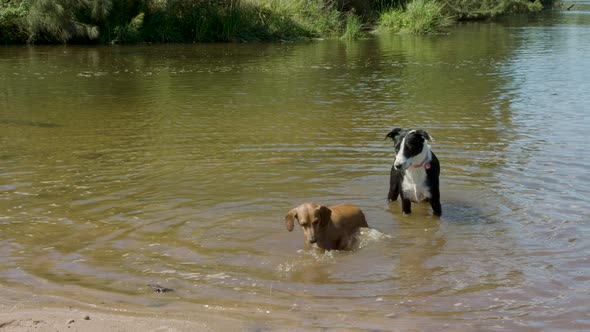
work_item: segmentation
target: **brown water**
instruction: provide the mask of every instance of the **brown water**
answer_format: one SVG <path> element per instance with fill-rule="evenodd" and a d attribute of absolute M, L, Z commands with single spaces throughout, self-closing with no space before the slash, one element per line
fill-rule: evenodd
<path fill-rule="evenodd" d="M 446 35 L 426 37 L 386 35 L 352 43 L 325 41 L 297 44 L 237 44 L 153 46 L 0 48 L 0 283 L 2 304 L 36 301 L 22 294 L 51 296 L 109 308 L 133 308 L 136 312 L 219 313 L 244 322 L 244 329 L 267 330 L 353 329 L 447 331 L 570 331 L 590 329 L 590 243 L 589 118 L 590 86 L 590 12 L 551 13 L 532 20 L 463 24 Z M 435 139 L 432 145 L 442 163 L 442 219 L 433 218 L 427 205 L 415 207 L 412 216 L 402 216 L 400 204 L 386 202 L 389 170 L 393 160 L 392 143 L 383 138 L 395 126 L 425 128 Z M 288 234 L 282 221 L 288 210 L 304 201 L 359 204 L 373 230 L 364 232 L 359 250 L 324 254 L 305 250 L 300 227 Z M 147 285 L 155 282 L 176 292 L 156 294 Z"/>

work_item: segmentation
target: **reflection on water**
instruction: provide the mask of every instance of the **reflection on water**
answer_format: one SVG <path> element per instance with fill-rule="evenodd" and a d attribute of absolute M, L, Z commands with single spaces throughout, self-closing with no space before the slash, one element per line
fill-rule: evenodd
<path fill-rule="evenodd" d="M 589 14 L 579 12 L 549 14 L 530 21 L 464 24 L 445 36 L 426 37 L 385 35 L 349 44 L 337 41 L 276 45 L 193 45 L 177 46 L 0 48 L 0 286 L 12 289 L 33 289 L 36 294 L 50 294 L 92 303 L 85 294 L 98 291 L 104 305 L 127 305 L 138 310 L 155 307 L 189 313 L 199 309 L 227 312 L 254 328 L 316 329 L 329 328 L 445 330 L 581 330 L 590 328 L 586 305 L 588 296 L 588 231 L 589 201 L 585 135 L 590 120 L 584 114 L 590 89 L 588 69 L 581 65 L 590 50 Z M 435 219 L 427 205 L 416 207 L 412 216 L 402 216 L 398 203 L 386 203 L 388 177 L 393 157 L 391 143 L 382 139 L 393 126 L 426 128 L 435 138 L 433 146 L 441 161 L 443 218 Z M 372 230 L 363 235 L 359 250 L 320 254 L 303 250 L 303 235 L 285 230 L 282 218 L 289 209 L 305 200 L 332 204 L 348 202 L 362 206 Z M 148 283 L 175 289 L 173 293 L 153 294 Z M 4 303 L 17 300 L 0 296 Z"/>

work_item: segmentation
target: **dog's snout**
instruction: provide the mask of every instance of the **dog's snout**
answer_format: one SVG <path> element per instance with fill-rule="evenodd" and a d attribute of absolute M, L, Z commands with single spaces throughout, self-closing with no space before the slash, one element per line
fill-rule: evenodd
<path fill-rule="evenodd" d="M 309 242 L 313 244 L 317 242 L 317 238 L 314 236 L 312 236 L 309 241 Z"/>
<path fill-rule="evenodd" d="M 395 162 L 394 164 L 394 168 L 398 170 L 400 170 L 402 167 L 402 163 Z"/>

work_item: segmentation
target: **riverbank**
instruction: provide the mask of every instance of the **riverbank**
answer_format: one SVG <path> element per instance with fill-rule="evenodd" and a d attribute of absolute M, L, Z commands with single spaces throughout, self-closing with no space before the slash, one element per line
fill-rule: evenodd
<path fill-rule="evenodd" d="M 114 331 L 138 332 L 153 331 L 207 331 L 244 330 L 244 323 L 204 307 L 200 310 L 180 313 L 170 309 L 147 307 L 140 309 L 122 304 L 104 304 L 104 293 L 101 298 L 101 304 L 90 304 L 48 295 L 36 295 L 12 288 L 1 287 L 3 302 L 0 306 L 0 331 L 22 332 L 27 331 L 78 331 L 91 332 Z M 17 301 L 10 301 L 11 297 L 21 299 Z M 87 296 L 92 290 L 83 290 Z"/>
<path fill-rule="evenodd" d="M 182 319 L 170 318 L 170 314 L 152 316 L 148 317 L 131 315 L 124 313 L 108 313 L 71 307 L 65 308 L 34 307 L 24 308 L 8 308 L 0 305 L 0 330 L 17 332 L 34 330 L 47 331 L 80 331 L 91 332 L 114 331 L 125 331 L 129 332 L 138 331 L 196 331 L 235 330 L 236 326 L 226 321 L 215 321 L 205 317 L 200 317 L 198 321 Z"/>
<path fill-rule="evenodd" d="M 437 32 L 448 26 L 455 20 L 491 18 L 513 13 L 528 13 L 551 7 L 555 1 L 549 0 L 495 0 L 486 2 L 449 0 L 401 0 L 348 1 L 302 0 L 285 1 L 277 0 L 197 0 L 181 1 L 159 0 L 118 1 L 108 0 L 79 1 L 63 0 L 2 0 L 0 4 L 0 44 L 97 44 L 120 43 L 184 43 L 209 42 L 284 41 L 317 38 L 336 38 L 355 39 L 363 36 L 362 31 L 384 22 L 383 15 L 388 16 L 384 29 L 400 29 L 415 33 L 425 33 L 424 29 L 412 26 L 427 27 L 426 33 Z"/>

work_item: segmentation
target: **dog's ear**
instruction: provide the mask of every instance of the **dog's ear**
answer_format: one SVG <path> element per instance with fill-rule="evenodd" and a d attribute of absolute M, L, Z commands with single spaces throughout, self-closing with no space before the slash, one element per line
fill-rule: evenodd
<path fill-rule="evenodd" d="M 320 216 L 320 225 L 325 226 L 329 220 L 330 220 L 332 211 L 327 207 L 323 205 L 318 208 Z"/>
<path fill-rule="evenodd" d="M 425 139 L 429 141 L 433 141 L 434 140 L 433 137 L 424 130 L 420 129 L 416 130 L 417 131 L 415 132 L 419 134 Z"/>
<path fill-rule="evenodd" d="M 400 134 L 403 129 L 401 128 L 394 128 L 392 131 L 387 134 L 385 138 L 390 138 L 395 141 Z"/>
<path fill-rule="evenodd" d="M 285 224 L 288 231 L 290 232 L 293 230 L 294 226 L 294 219 L 297 218 L 297 208 L 293 208 L 285 217 Z"/>

